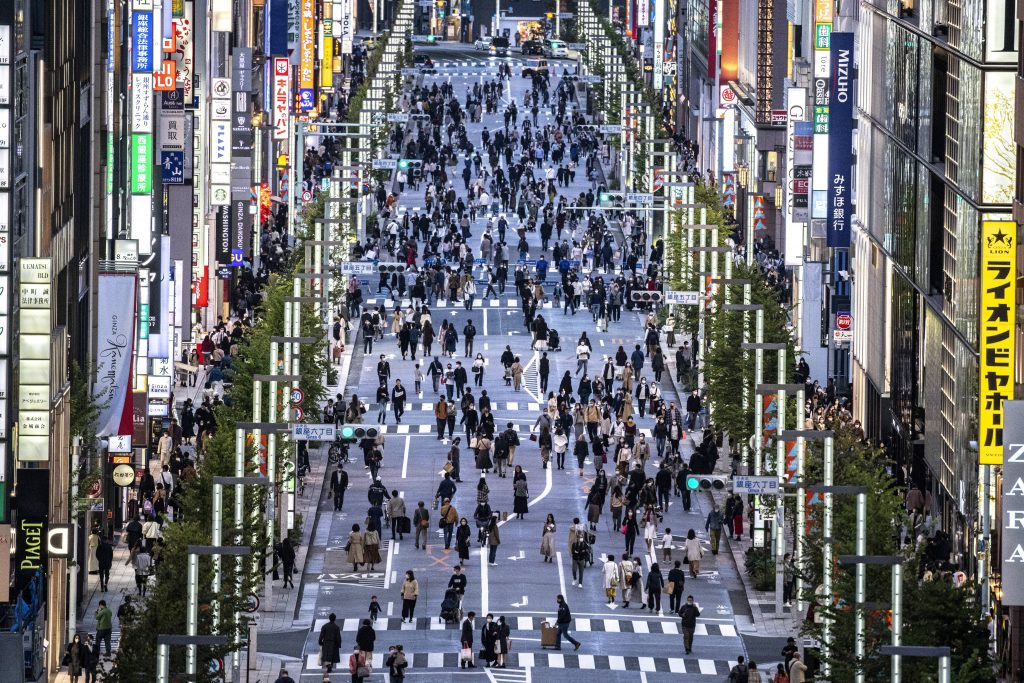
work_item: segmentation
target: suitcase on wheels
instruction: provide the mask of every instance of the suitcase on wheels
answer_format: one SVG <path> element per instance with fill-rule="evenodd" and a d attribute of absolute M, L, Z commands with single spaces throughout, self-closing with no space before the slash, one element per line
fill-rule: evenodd
<path fill-rule="evenodd" d="M 541 647 L 544 648 L 557 646 L 557 628 L 550 625 L 546 621 L 541 623 L 540 629 L 541 631 Z"/>
<path fill-rule="evenodd" d="M 411 521 L 409 517 L 405 516 L 398 518 L 397 525 L 398 533 L 402 534 L 406 534 L 411 533 Z"/>

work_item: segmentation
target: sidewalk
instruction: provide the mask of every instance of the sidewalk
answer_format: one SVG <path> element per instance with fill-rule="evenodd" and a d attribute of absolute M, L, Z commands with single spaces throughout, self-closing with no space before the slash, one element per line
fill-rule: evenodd
<path fill-rule="evenodd" d="M 752 541 L 747 534 L 741 541 L 732 540 L 723 534 L 720 546 L 727 549 L 744 589 L 745 595 L 751 611 L 752 621 L 750 627 L 738 626 L 740 632 L 755 633 L 759 635 L 785 638 L 791 636 L 796 636 L 799 629 L 799 620 L 795 621 L 792 615 L 792 608 L 784 607 L 784 616 L 780 617 L 775 614 L 775 593 L 755 590 L 752 582 L 745 569 L 745 552 L 752 546 Z M 666 373 L 680 398 L 687 395 L 676 380 L 675 348 L 669 349 L 662 338 L 661 345 L 666 364 Z M 722 509 L 729 491 L 723 490 L 700 494 L 708 497 Z M 726 457 L 719 457 L 714 474 L 729 476 L 730 472 L 730 460 Z M 681 343 L 684 335 L 679 335 L 676 340 Z M 694 438 L 694 446 L 698 445 L 698 440 Z M 745 528 L 745 534 L 750 530 Z"/>
<path fill-rule="evenodd" d="M 116 529 L 114 540 L 114 556 L 108 591 L 101 593 L 97 574 L 87 576 L 77 627 L 78 633 L 95 635 L 96 611 L 100 600 L 106 600 L 108 608 L 115 614 L 112 634 L 112 656 L 119 646 L 120 628 L 116 615 L 118 609 L 127 595 L 137 596 L 133 567 L 126 565 L 130 549 L 121 541 L 122 531 Z M 323 495 L 327 469 L 327 446 L 310 451 L 311 470 L 307 479 L 309 483 L 303 495 L 296 500 L 296 515 L 302 515 L 302 537 L 304 541 L 296 550 L 296 576 L 301 576 L 304 570 L 311 540 L 314 536 L 318 517 L 318 505 Z M 259 636 L 310 628 L 309 619 L 296 620 L 302 592 L 300 582 L 295 589 L 282 590 L 276 582 L 270 596 L 261 596 L 262 603 L 256 616 Z M 242 654 L 242 680 L 273 681 L 278 677 L 281 667 L 287 667 L 295 679 L 302 668 L 300 659 L 274 654 L 257 654 L 256 668 L 245 674 L 245 650 Z M 352 360 L 353 346 L 349 344 L 338 368 L 339 386 L 328 388 L 328 396 L 343 391 Z M 183 403 L 186 398 L 196 399 L 202 395 L 205 370 L 201 370 L 196 387 L 176 387 L 176 402 Z M 70 678 L 66 671 L 60 671 L 54 679 L 55 683 L 70 683 Z M 110 671 L 113 661 L 104 659 L 101 664 L 104 671 Z M 226 668 L 230 671 L 230 663 L 226 662 Z"/>

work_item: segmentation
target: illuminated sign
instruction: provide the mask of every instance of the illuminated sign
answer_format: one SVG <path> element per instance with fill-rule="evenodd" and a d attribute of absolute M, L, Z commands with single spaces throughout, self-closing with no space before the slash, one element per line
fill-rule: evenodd
<path fill-rule="evenodd" d="M 152 72 L 154 63 L 153 50 L 153 13 L 148 11 L 133 12 L 132 23 L 132 40 L 131 44 L 132 56 L 132 70 L 136 72 Z"/>
<path fill-rule="evenodd" d="M 1004 402 L 1012 399 L 1014 394 L 1015 319 L 1016 305 L 1016 224 L 1011 221 L 983 221 L 981 240 L 981 299 L 979 327 L 979 433 L 978 437 L 980 465 L 1001 465 L 1003 456 Z"/>
<path fill-rule="evenodd" d="M 290 84 L 291 76 L 289 63 L 287 58 L 274 58 L 274 70 L 273 119 L 274 130 L 273 137 L 276 141 L 287 139 L 288 129 L 288 118 L 290 106 Z"/>
<path fill-rule="evenodd" d="M 301 21 L 299 75 L 299 108 L 303 111 L 308 111 L 315 108 L 314 90 L 314 67 L 316 38 L 315 19 L 315 7 L 314 0 L 301 0 Z"/>
<path fill-rule="evenodd" d="M 1000 603 L 1005 606 L 1024 606 L 1024 401 L 1007 400 L 1004 405 L 1006 418 L 1005 447 L 998 463 L 1002 465 L 1002 491 L 1001 518 L 998 525 L 1002 559 L 1001 570 L 1001 588 Z"/>
<path fill-rule="evenodd" d="M 853 79 L 853 33 L 832 33 L 831 61 L 832 69 L 829 115 L 828 178 L 827 211 L 827 243 L 829 247 L 846 248 L 850 247 L 851 211 L 850 192 L 852 168 Z"/>

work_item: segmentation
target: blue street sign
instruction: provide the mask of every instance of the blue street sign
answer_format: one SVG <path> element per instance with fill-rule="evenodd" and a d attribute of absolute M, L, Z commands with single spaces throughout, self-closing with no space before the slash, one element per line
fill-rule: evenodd
<path fill-rule="evenodd" d="M 239 249 L 231 249 L 231 260 L 228 267 L 239 267 L 243 265 L 244 259 L 244 254 L 243 250 Z"/>

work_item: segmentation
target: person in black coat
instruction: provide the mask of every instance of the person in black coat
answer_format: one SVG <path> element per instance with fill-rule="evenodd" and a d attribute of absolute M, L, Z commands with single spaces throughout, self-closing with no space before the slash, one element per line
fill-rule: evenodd
<path fill-rule="evenodd" d="M 278 556 L 282 564 L 283 576 L 283 588 L 294 587 L 292 577 L 296 557 L 294 551 L 288 538 L 284 538 L 276 548 Z"/>
<path fill-rule="evenodd" d="M 538 362 L 538 371 L 540 383 L 540 389 L 542 393 L 546 393 L 548 386 L 548 380 L 550 372 L 550 363 L 547 352 L 543 352 L 542 356 Z"/>
<path fill-rule="evenodd" d="M 356 634 L 356 642 L 359 649 L 363 652 L 367 654 L 367 659 L 371 661 L 376 635 L 369 619 L 364 619 Z"/>
<path fill-rule="evenodd" d="M 475 668 L 473 661 L 474 631 L 475 611 L 469 611 L 462 625 L 460 640 L 461 648 L 464 649 L 468 648 L 470 656 L 468 660 L 462 660 L 460 656 L 460 668 L 467 668 L 465 667 Z"/>
<path fill-rule="evenodd" d="M 341 630 L 336 621 L 336 614 L 330 613 L 328 622 L 321 627 L 318 640 L 318 644 L 321 648 L 321 663 L 325 667 L 325 671 L 329 673 L 333 670 L 334 665 L 340 663 L 340 650 L 342 642 Z"/>
<path fill-rule="evenodd" d="M 493 614 L 488 613 L 485 623 L 482 628 L 481 643 L 481 656 L 489 663 L 497 659 L 496 649 L 495 646 L 498 640 L 499 634 L 497 623 L 494 621 Z"/>
<path fill-rule="evenodd" d="M 673 591 L 670 596 L 670 611 L 673 613 L 678 613 L 682 603 L 682 597 L 686 579 L 686 575 L 681 566 L 681 561 L 676 560 L 673 567 L 669 572 L 666 578 L 666 583 L 673 583 Z"/>
<path fill-rule="evenodd" d="M 109 580 L 110 572 L 112 567 L 113 551 L 113 547 L 107 538 L 104 535 L 97 546 L 96 553 L 101 591 L 106 592 Z"/>

